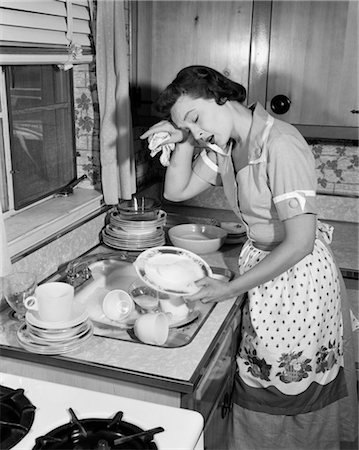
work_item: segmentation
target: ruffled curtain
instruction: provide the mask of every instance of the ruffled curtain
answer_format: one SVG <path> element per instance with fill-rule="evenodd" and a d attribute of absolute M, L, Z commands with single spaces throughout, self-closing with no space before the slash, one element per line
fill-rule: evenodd
<path fill-rule="evenodd" d="M 98 0 L 96 15 L 96 67 L 100 116 L 100 155 L 102 179 L 102 185 L 105 203 L 110 205 L 118 203 L 119 199 L 130 199 L 136 190 L 136 181 L 131 112 L 129 94 L 129 64 L 128 60 L 129 48 L 126 34 L 124 0 Z"/>

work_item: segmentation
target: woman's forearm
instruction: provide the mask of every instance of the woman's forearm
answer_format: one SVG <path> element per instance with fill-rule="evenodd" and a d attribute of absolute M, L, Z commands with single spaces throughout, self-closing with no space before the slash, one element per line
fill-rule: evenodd
<path fill-rule="evenodd" d="M 288 270 L 310 253 L 310 252 L 302 248 L 294 248 L 284 242 L 263 258 L 264 259 L 251 269 L 231 282 L 230 282 L 228 287 L 230 290 L 232 295 L 239 295 L 255 287 L 271 280 Z"/>
<path fill-rule="evenodd" d="M 176 144 L 176 146 L 171 157 L 170 164 L 166 170 L 164 190 L 164 194 L 165 198 L 175 201 L 178 199 L 181 200 L 181 195 L 188 185 L 191 177 L 192 169 L 192 162 L 194 150 L 194 146 L 187 141 L 185 142 Z"/>
<path fill-rule="evenodd" d="M 166 173 L 164 191 L 164 197 L 169 200 L 174 201 L 183 201 L 192 198 L 210 187 L 211 185 L 197 176 L 192 169 L 194 145 L 187 141 L 185 143 L 177 144 L 175 149 L 171 157 L 170 165 L 167 169 Z"/>

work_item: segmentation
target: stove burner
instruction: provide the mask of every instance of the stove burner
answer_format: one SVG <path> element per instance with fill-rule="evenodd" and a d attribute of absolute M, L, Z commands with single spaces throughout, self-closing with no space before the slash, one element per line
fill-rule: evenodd
<path fill-rule="evenodd" d="M 24 394 L 24 389 L 19 389 L 15 390 L 5 386 L 0 385 L 0 448 L 3 450 L 8 450 L 15 446 L 29 431 L 33 423 L 35 414 L 35 407 Z"/>
<path fill-rule="evenodd" d="M 36 444 L 33 450 L 47 449 L 82 450 L 113 450 L 118 449 L 129 450 L 142 449 L 157 450 L 157 446 L 153 441 L 154 434 L 164 431 L 163 427 L 159 427 L 145 431 L 135 425 L 122 420 L 123 412 L 117 412 L 113 418 L 107 419 L 92 418 L 79 420 L 70 407 L 71 422 L 61 426 L 51 431 L 47 434 L 36 439 Z"/>

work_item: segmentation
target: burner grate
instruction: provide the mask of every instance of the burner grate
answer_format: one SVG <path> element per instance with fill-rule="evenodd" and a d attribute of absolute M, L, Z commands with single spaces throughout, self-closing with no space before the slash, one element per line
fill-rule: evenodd
<path fill-rule="evenodd" d="M 92 418 L 79 420 L 73 410 L 70 407 L 69 411 L 71 418 L 70 422 L 52 430 L 47 434 L 36 439 L 36 444 L 33 450 L 47 449 L 86 450 L 118 450 L 141 449 L 156 450 L 157 446 L 153 441 L 154 435 L 165 430 L 161 426 L 150 430 L 143 430 L 135 425 L 124 421 L 122 411 L 117 412 L 113 418 L 106 419 Z"/>
<path fill-rule="evenodd" d="M 24 394 L 24 389 L 12 389 L 8 387 L 0 385 L 0 447 L 2 450 L 6 450 L 10 449 L 23 439 L 23 438 L 29 431 L 33 423 L 35 415 L 35 407 Z"/>

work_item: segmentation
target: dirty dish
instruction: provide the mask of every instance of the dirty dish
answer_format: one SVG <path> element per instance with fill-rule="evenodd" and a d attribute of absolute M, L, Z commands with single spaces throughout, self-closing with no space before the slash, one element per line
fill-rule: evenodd
<path fill-rule="evenodd" d="M 142 280 L 136 280 L 130 285 L 129 289 L 129 293 L 137 306 L 142 310 L 146 312 L 150 312 L 156 310 L 159 305 L 159 292 L 152 288 L 144 284 Z"/>
<path fill-rule="evenodd" d="M 66 321 L 70 319 L 73 312 L 74 292 L 74 287 L 68 283 L 62 282 L 47 282 L 36 287 L 34 294 L 24 299 L 24 304 L 27 310 L 36 311 L 41 320 L 45 322 L 53 322 Z"/>
<path fill-rule="evenodd" d="M 158 213 L 161 205 L 160 202 L 155 199 L 148 197 L 138 197 L 134 196 L 129 200 L 121 200 L 117 206 L 118 212 L 122 218 L 129 220 L 151 220 L 156 219 Z"/>
<path fill-rule="evenodd" d="M 88 313 L 86 310 L 84 305 L 74 302 L 72 306 L 72 311 L 71 315 L 69 319 L 65 321 L 43 321 L 40 317 L 36 311 L 28 311 L 25 316 L 26 322 L 30 323 L 30 324 L 42 329 L 55 330 L 60 330 L 69 328 L 74 327 L 86 321 L 88 317 Z"/>
<path fill-rule="evenodd" d="M 166 314 L 160 312 L 158 313 L 150 313 L 141 315 L 136 321 L 134 325 L 134 332 L 136 336 L 140 341 L 148 344 L 159 345 L 164 345 L 168 337 L 169 331 L 169 322 Z"/>
<path fill-rule="evenodd" d="M 199 256 L 187 250 L 174 247 L 156 247 L 142 252 L 133 263 L 137 273 L 145 284 L 160 292 L 166 293 L 172 295 L 190 295 L 198 292 L 199 289 L 194 282 L 205 277 L 211 277 L 212 271 L 209 265 Z"/>
<path fill-rule="evenodd" d="M 190 311 L 190 310 L 185 302 L 182 297 L 177 296 L 173 296 L 167 300 L 160 300 L 160 306 L 162 311 L 169 315 L 170 320 L 176 322 L 187 317 Z"/>
<path fill-rule="evenodd" d="M 217 251 L 224 243 L 228 233 L 223 229 L 219 227 L 211 225 L 191 223 L 193 224 L 183 224 L 177 225 L 169 229 L 168 234 L 169 238 L 174 246 L 186 249 L 198 254 L 202 254 L 211 253 Z"/>
<path fill-rule="evenodd" d="M 20 345 L 29 352 L 46 355 L 55 355 L 67 353 L 78 349 L 87 341 L 92 338 L 94 329 L 92 322 L 88 320 L 85 330 L 78 335 L 73 337 L 72 339 L 68 339 L 62 342 L 54 342 L 43 339 L 43 340 L 37 338 L 30 334 L 28 326 L 26 322 L 21 325 L 17 332 L 17 339 Z"/>
<path fill-rule="evenodd" d="M 111 320 L 118 321 L 122 321 L 128 318 L 132 312 L 134 308 L 134 303 L 130 295 L 126 291 L 119 289 L 114 289 L 106 294 L 104 298 L 102 306 L 104 314 Z"/>
<path fill-rule="evenodd" d="M 220 222 L 220 227 L 226 231 L 228 232 L 227 236 L 225 240 L 225 244 L 234 244 L 243 243 L 246 239 L 246 229 L 244 224 L 243 223 L 235 222 Z"/>

